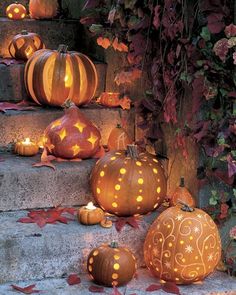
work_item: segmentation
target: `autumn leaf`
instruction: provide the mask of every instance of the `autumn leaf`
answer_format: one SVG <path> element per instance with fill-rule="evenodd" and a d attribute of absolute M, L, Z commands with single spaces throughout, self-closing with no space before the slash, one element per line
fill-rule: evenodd
<path fill-rule="evenodd" d="M 22 111 L 35 110 L 35 107 L 29 105 L 28 102 L 24 101 L 22 101 L 20 102 L 15 104 L 15 103 L 4 102 L 0 102 L 0 111 L 4 112 L 4 113 L 8 110 Z"/>
<path fill-rule="evenodd" d="M 120 293 L 116 286 L 113 286 L 113 293 L 112 291 L 111 295 L 122 295 L 122 293 Z"/>
<path fill-rule="evenodd" d="M 97 38 L 97 43 L 98 45 L 104 47 L 102 48 L 107 49 L 111 44 L 111 42 L 108 38 L 104 37 L 106 38 L 100 37 Z"/>
<path fill-rule="evenodd" d="M 80 278 L 77 274 L 70 274 L 67 279 L 67 283 L 70 285 L 74 285 L 79 284 L 81 283 L 81 279 Z"/>
<path fill-rule="evenodd" d="M 139 226 L 137 217 L 133 216 L 129 217 L 121 217 L 117 218 L 115 222 L 115 226 L 117 231 L 120 232 L 125 225 L 127 224 L 136 229 L 139 229 Z"/>
<path fill-rule="evenodd" d="M 236 36 L 236 25 L 232 24 L 231 24 L 227 26 L 226 26 L 224 31 L 226 36 L 229 38 L 234 37 Z"/>
<path fill-rule="evenodd" d="M 89 288 L 89 291 L 93 293 L 104 293 L 104 287 L 97 286 L 93 285 L 92 284 Z"/>
<path fill-rule="evenodd" d="M 11 58 L 0 58 L 0 64 L 5 64 L 3 65 L 9 66 L 13 64 L 22 64 L 25 62 L 22 60 L 18 60 Z"/>
<path fill-rule="evenodd" d="M 180 293 L 180 291 L 176 284 L 172 282 L 167 282 L 162 285 L 162 290 L 168 293 L 174 294 L 178 294 L 179 295 Z"/>
<path fill-rule="evenodd" d="M 214 34 L 220 33 L 224 28 L 225 26 L 223 20 L 223 14 L 219 13 L 211 13 L 211 14 L 207 16 L 208 25 L 207 26 L 210 32 Z"/>
<path fill-rule="evenodd" d="M 145 291 L 147 292 L 151 292 L 156 291 L 161 289 L 163 287 L 161 285 L 151 284 L 151 285 L 147 287 Z"/>
<path fill-rule="evenodd" d="M 141 77 L 142 71 L 136 68 L 129 71 L 122 71 L 116 75 L 115 79 L 113 80 L 115 81 L 117 85 L 128 83 L 132 83 L 133 82 Z"/>
<path fill-rule="evenodd" d="M 50 162 L 56 159 L 56 157 L 51 155 L 48 155 L 47 150 L 45 147 L 41 156 L 41 161 L 37 163 L 32 164 L 33 167 L 45 167 L 43 166 L 51 168 L 54 170 L 56 170 L 56 167 Z"/>
<path fill-rule="evenodd" d="M 117 50 L 121 52 L 128 52 L 128 48 L 127 45 L 126 45 L 123 43 L 118 41 L 118 38 L 116 37 L 113 42 L 112 44 L 112 48 L 113 46 L 114 50 Z"/>
<path fill-rule="evenodd" d="M 161 22 L 160 21 L 160 17 L 161 7 L 160 5 L 156 5 L 154 9 L 154 12 L 153 25 L 155 28 L 156 29 L 158 30 L 160 26 Z"/>
<path fill-rule="evenodd" d="M 13 289 L 24 294 L 29 294 L 38 293 L 41 291 L 39 290 L 34 290 L 34 289 L 36 285 L 34 284 L 32 285 L 30 285 L 26 287 L 20 287 L 15 285 L 11 285 Z"/>

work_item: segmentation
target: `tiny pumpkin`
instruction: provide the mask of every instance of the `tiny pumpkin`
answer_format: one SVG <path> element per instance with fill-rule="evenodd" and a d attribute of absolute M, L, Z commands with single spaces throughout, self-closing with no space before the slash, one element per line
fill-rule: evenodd
<path fill-rule="evenodd" d="M 221 257 L 221 242 L 219 233 L 216 225 L 210 216 L 203 211 L 197 208 L 193 209 L 186 205 L 170 207 L 161 213 L 151 226 L 146 237 L 144 245 L 144 256 L 146 264 L 154 276 L 166 281 L 174 282 L 178 284 L 190 284 L 194 282 L 202 280 L 207 276 L 214 271 Z"/>
<path fill-rule="evenodd" d="M 9 52 L 12 57 L 18 59 L 28 60 L 32 55 L 32 54 L 38 50 L 45 48 L 45 46 L 41 39 L 41 38 L 38 34 L 34 33 L 27 32 L 26 30 L 22 30 L 22 32 L 13 37 L 13 38 L 9 46 Z"/>
<path fill-rule="evenodd" d="M 180 181 L 180 185 L 176 189 L 172 195 L 170 201 L 170 205 L 173 206 L 177 205 L 180 201 L 181 202 L 191 207 L 195 207 L 196 205 L 195 199 L 193 197 L 189 191 L 185 186 L 185 184 L 184 177 L 181 177 Z"/>
<path fill-rule="evenodd" d="M 108 138 L 108 149 L 111 150 L 126 150 L 127 146 L 127 145 L 132 143 L 132 141 L 129 136 L 127 132 L 124 128 L 122 128 L 120 124 L 116 124 L 118 125 L 113 129 L 112 129 L 110 134 Z"/>
<path fill-rule="evenodd" d="M 131 251 L 127 248 L 120 247 L 119 248 L 117 242 L 113 242 L 109 245 L 102 245 L 99 247 L 92 250 L 88 257 L 87 264 L 87 269 L 92 279 L 93 279 L 99 284 L 107 286 L 118 286 L 123 285 L 127 283 L 134 277 L 137 267 L 135 258 Z"/>
<path fill-rule="evenodd" d="M 104 211 L 100 208 L 92 206 L 94 205 L 90 203 L 86 206 L 84 206 L 79 209 L 78 214 L 78 221 L 83 224 L 86 225 L 92 225 L 100 223 L 104 218 Z"/>
<path fill-rule="evenodd" d="M 16 2 L 7 6 L 6 10 L 6 14 L 9 19 L 16 20 L 21 20 L 25 18 L 27 12 L 25 6 L 17 2 Z"/>
<path fill-rule="evenodd" d="M 31 142 L 28 138 L 24 141 L 20 141 L 16 142 L 14 149 L 15 153 L 22 156 L 33 156 L 37 154 L 39 150 L 39 148 L 37 144 L 33 142 Z"/>
<path fill-rule="evenodd" d="M 58 12 L 58 1 L 56 0 L 30 0 L 29 5 L 29 7 L 30 17 L 36 19 L 45 19 L 52 18 L 56 16 Z"/>
<path fill-rule="evenodd" d="M 96 101 L 98 103 L 104 106 L 111 107 L 119 107 L 119 105 L 122 109 L 126 109 L 128 110 L 130 109 L 131 101 L 127 96 L 125 96 L 122 98 L 120 98 L 120 93 L 107 92 L 103 92 L 100 96 Z"/>
<path fill-rule="evenodd" d="M 166 196 L 166 180 L 162 166 L 154 156 L 146 153 L 139 153 L 136 145 L 127 145 L 127 151 L 113 151 L 109 152 L 96 163 L 91 175 L 91 184 L 93 195 L 100 206 L 104 211 L 121 216 L 130 216 L 134 215 L 145 214 L 159 207 Z"/>

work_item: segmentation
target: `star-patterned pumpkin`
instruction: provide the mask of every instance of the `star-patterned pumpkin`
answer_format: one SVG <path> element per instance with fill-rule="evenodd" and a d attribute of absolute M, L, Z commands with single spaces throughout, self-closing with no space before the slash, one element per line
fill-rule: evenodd
<path fill-rule="evenodd" d="M 129 216 L 145 214 L 155 209 L 160 206 L 166 196 L 166 180 L 163 168 L 158 160 L 152 155 L 145 153 L 138 153 L 137 146 L 135 145 L 127 145 L 127 151 L 113 151 L 109 152 L 96 163 L 91 175 L 91 184 L 93 195 L 100 206 L 104 211 L 121 216 Z"/>
<path fill-rule="evenodd" d="M 207 276 L 214 271 L 221 257 L 221 242 L 218 230 L 216 225 L 210 216 L 201 209 L 192 209 L 186 205 L 171 207 L 162 212 L 156 220 L 151 226 L 146 237 L 144 245 L 144 256 L 147 267 L 150 269 L 154 276 L 166 281 L 174 282 L 178 284 L 189 284 L 194 282 L 203 280 Z"/>
<path fill-rule="evenodd" d="M 25 6 L 17 2 L 16 2 L 7 6 L 6 10 L 6 14 L 9 19 L 16 20 L 21 20 L 25 18 L 27 12 Z"/>
<path fill-rule="evenodd" d="M 65 110 L 65 115 L 50 124 L 46 129 L 44 133 L 44 146 L 48 151 L 51 154 L 57 157 L 68 159 L 78 158 L 82 159 L 89 158 L 95 155 L 98 151 L 100 147 L 100 143 L 101 135 L 99 131 L 95 125 L 81 113 L 81 112 L 74 104 Z"/>

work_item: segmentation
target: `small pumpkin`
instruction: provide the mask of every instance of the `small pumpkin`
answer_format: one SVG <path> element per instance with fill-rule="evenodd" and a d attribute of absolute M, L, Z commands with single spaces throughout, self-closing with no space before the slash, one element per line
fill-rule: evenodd
<path fill-rule="evenodd" d="M 107 286 L 118 286 L 123 285 L 127 283 L 134 277 L 137 267 L 135 258 L 131 251 L 127 248 L 120 247 L 119 248 L 117 242 L 113 242 L 109 245 L 102 245 L 99 247 L 92 250 L 88 257 L 87 264 L 87 269 L 92 279 L 93 279 L 99 284 Z"/>
<path fill-rule="evenodd" d="M 34 33 L 27 32 L 26 30 L 22 30 L 22 32 L 13 37 L 13 38 L 9 46 L 9 52 L 12 57 L 18 59 L 28 60 L 32 55 L 35 52 L 40 49 L 46 48 L 45 47 L 45 46 L 41 39 L 41 38 L 38 34 Z"/>
<path fill-rule="evenodd" d="M 91 183 L 92 191 L 96 201 L 104 211 L 121 216 L 130 216 L 134 215 L 145 214 L 155 209 L 160 206 L 166 195 L 166 180 L 162 166 L 154 156 L 146 153 L 138 153 L 137 145 L 127 145 L 127 151 L 113 151 L 109 152 L 96 163 L 91 175 Z"/>
<path fill-rule="evenodd" d="M 58 1 L 56 0 L 30 0 L 29 5 L 29 7 L 30 17 L 36 19 L 45 19 L 52 18 L 56 16 L 58 12 Z"/>
<path fill-rule="evenodd" d="M 6 14 L 9 19 L 16 20 L 21 20 L 25 18 L 27 12 L 25 6 L 17 2 L 16 2 L 7 6 L 6 10 Z"/>
<path fill-rule="evenodd" d="M 101 208 L 95 207 L 94 207 L 92 203 L 90 203 L 86 206 L 84 206 L 79 209 L 78 214 L 78 221 L 83 224 L 86 225 L 92 225 L 100 223 L 104 218 L 104 212 Z"/>
<path fill-rule="evenodd" d="M 100 96 L 96 101 L 98 103 L 104 106 L 111 107 L 119 107 L 119 105 L 122 109 L 126 109 L 128 110 L 130 109 L 131 101 L 127 96 L 125 96 L 122 98 L 120 98 L 120 93 L 107 92 L 103 92 Z"/>
<path fill-rule="evenodd" d="M 98 80 L 95 66 L 87 56 L 80 53 L 67 51 L 67 45 L 60 45 L 58 50 L 52 50 L 46 49 L 38 50 L 27 62 L 25 68 L 25 85 L 28 92 L 35 102 L 43 105 L 60 106 L 66 102 L 69 99 L 77 105 L 81 105 L 89 103 L 96 91 Z"/>
<path fill-rule="evenodd" d="M 33 142 L 30 141 L 28 137 L 26 140 L 22 141 L 20 141 L 16 142 L 14 149 L 15 153 L 21 156 L 33 156 L 37 154 L 39 150 L 39 148 L 37 144 Z"/>
<path fill-rule="evenodd" d="M 207 276 L 214 271 L 221 257 L 221 242 L 219 233 L 216 225 L 210 216 L 200 209 L 193 209 L 186 205 L 180 206 L 170 207 L 160 214 L 151 226 L 146 237 L 144 245 L 144 256 L 146 264 L 154 276 L 166 281 L 174 282 L 178 284 L 188 284 L 202 280 Z"/>
<path fill-rule="evenodd" d="M 108 138 L 108 149 L 111 150 L 126 150 L 127 146 L 127 145 L 132 143 L 132 141 L 129 136 L 127 132 L 124 128 L 122 128 L 120 124 L 116 124 L 118 125 L 113 129 L 112 129 L 110 134 Z"/>
<path fill-rule="evenodd" d="M 176 189 L 172 195 L 170 201 L 170 205 L 173 206 L 177 205 L 180 201 L 181 202 L 185 204 L 186 204 L 191 207 L 195 207 L 196 205 L 196 204 L 195 200 L 189 191 L 185 186 L 185 184 L 184 177 L 181 177 L 180 181 L 180 185 Z"/>
<path fill-rule="evenodd" d="M 57 157 L 69 159 L 78 158 L 82 159 L 89 158 L 95 155 L 98 151 L 100 147 L 101 134 L 95 125 L 88 119 L 81 112 L 74 104 L 65 109 L 65 115 L 50 124 L 46 129 L 44 133 L 44 146 L 49 153 Z"/>

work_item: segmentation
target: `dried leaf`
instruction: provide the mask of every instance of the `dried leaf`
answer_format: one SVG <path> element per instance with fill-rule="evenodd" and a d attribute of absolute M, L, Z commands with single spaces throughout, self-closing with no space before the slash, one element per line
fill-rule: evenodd
<path fill-rule="evenodd" d="M 121 52 L 128 52 L 128 48 L 127 45 L 126 45 L 123 43 L 118 41 L 118 38 L 116 37 L 113 42 L 112 44 L 112 48 L 113 46 L 114 50 L 117 50 Z"/>
<path fill-rule="evenodd" d="M 32 166 L 37 168 L 38 167 L 45 167 L 43 166 L 51 168 L 53 168 L 51 169 L 56 170 L 56 167 L 50 162 L 42 161 L 44 162 L 40 162 L 32 164 Z"/>
<path fill-rule="evenodd" d="M 97 286 L 93 285 L 92 284 L 89 288 L 89 291 L 93 293 L 104 293 L 105 289 L 104 291 L 104 287 Z"/>
<path fill-rule="evenodd" d="M 29 294 L 38 293 L 41 291 L 39 290 L 34 290 L 34 289 L 36 285 L 34 284 L 32 285 L 30 285 L 26 287 L 20 287 L 15 285 L 11 285 L 13 289 L 18 291 L 24 294 Z"/>
<path fill-rule="evenodd" d="M 79 284 L 81 283 L 81 279 L 80 278 L 77 274 L 70 274 L 67 279 L 67 283 L 70 285 L 74 285 Z"/>
<path fill-rule="evenodd" d="M 118 217 L 115 222 L 115 226 L 117 231 L 120 232 L 126 224 L 127 224 L 136 229 L 139 229 L 139 226 L 137 217 L 133 216 L 129 217 Z"/>
<path fill-rule="evenodd" d="M 6 102 L 0 102 L 0 111 L 2 112 L 6 112 L 7 110 L 24 111 L 35 110 L 35 107 L 29 105 L 27 102 L 23 101 L 22 102 L 16 103 L 17 104 Z"/>
<path fill-rule="evenodd" d="M 102 48 L 107 49 L 110 45 L 111 47 L 111 42 L 108 38 L 104 37 L 106 38 L 100 37 L 97 38 L 97 43 L 98 45 L 104 47 Z"/>
<path fill-rule="evenodd" d="M 166 282 L 166 283 L 162 285 L 162 290 L 168 293 L 175 294 L 180 294 L 180 291 L 176 284 L 172 282 Z"/>
<path fill-rule="evenodd" d="M 145 291 L 150 292 L 156 291 L 161 289 L 163 287 L 160 285 L 152 284 L 148 287 L 147 287 Z"/>
<path fill-rule="evenodd" d="M 111 295 L 122 295 L 122 293 L 120 293 L 116 286 L 113 286 L 113 293 L 112 291 Z"/>
<path fill-rule="evenodd" d="M 160 5 L 156 5 L 154 9 L 154 12 L 153 25 L 155 28 L 156 29 L 158 30 L 160 26 L 161 22 L 160 21 L 160 17 L 161 7 Z"/>
<path fill-rule="evenodd" d="M 12 64 L 22 64 L 25 62 L 22 60 L 18 60 L 11 58 L 0 58 L 0 64 L 5 64 L 3 65 L 10 66 Z"/>

